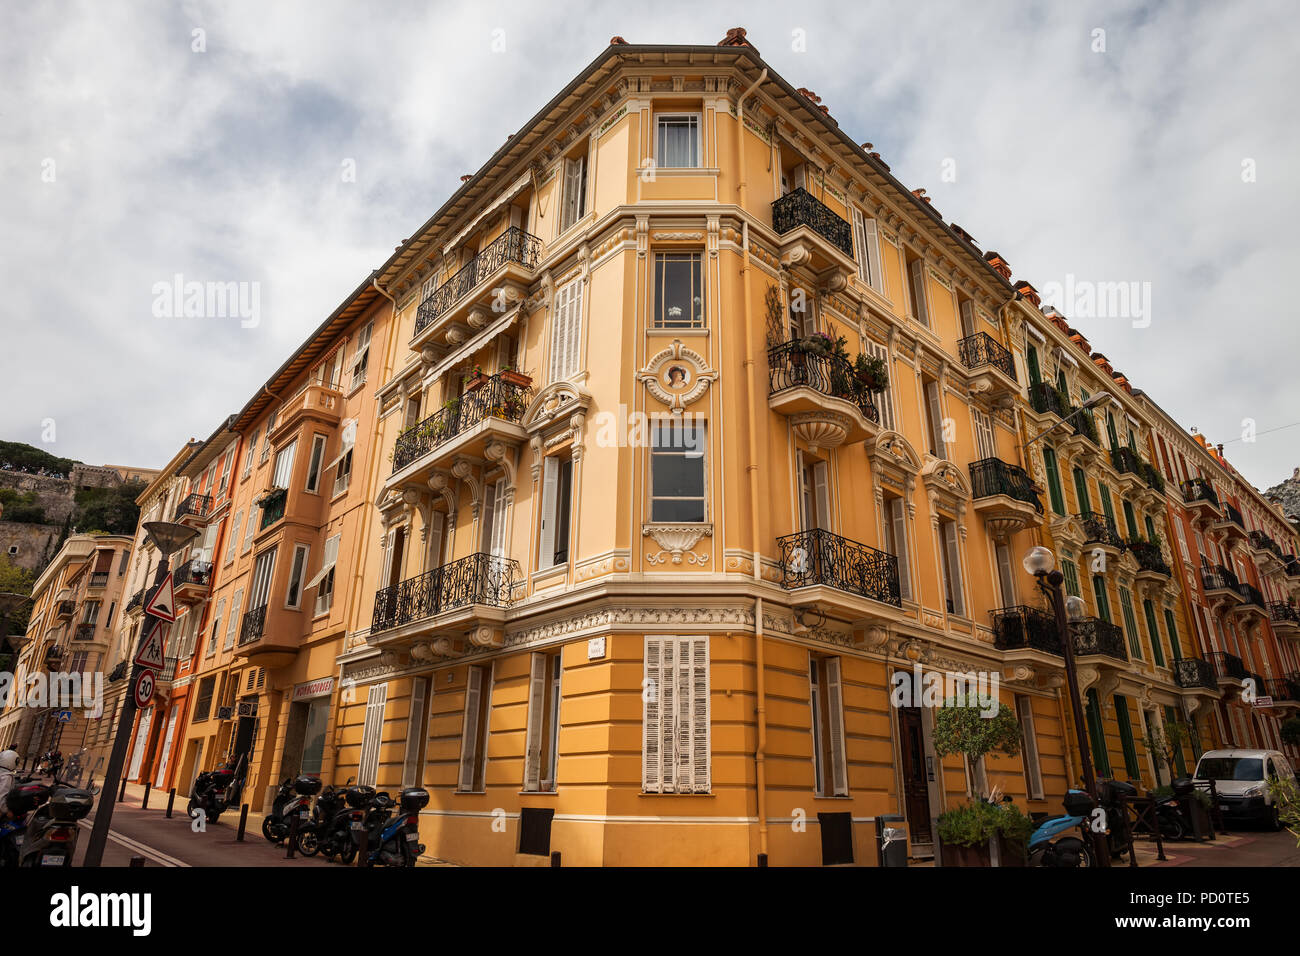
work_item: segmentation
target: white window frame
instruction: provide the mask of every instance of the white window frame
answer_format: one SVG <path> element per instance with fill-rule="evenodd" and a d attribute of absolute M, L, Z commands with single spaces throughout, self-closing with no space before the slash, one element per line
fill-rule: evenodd
<path fill-rule="evenodd" d="M 229 651 L 235 646 L 236 636 L 242 624 L 240 617 L 244 590 L 240 588 L 235 591 L 232 598 L 230 608 L 222 650 Z"/>
<path fill-rule="evenodd" d="M 363 733 L 357 775 L 357 786 L 376 786 L 387 696 L 387 683 L 377 683 L 369 687 L 363 727 Z"/>
<path fill-rule="evenodd" d="M 276 451 L 271 481 L 271 487 L 289 489 L 292 477 L 292 469 L 295 463 L 297 439 L 295 438 L 284 446 Z"/>
<path fill-rule="evenodd" d="M 711 793 L 711 686 L 709 637 L 705 636 L 668 636 L 646 635 L 644 648 L 642 788 L 645 793 Z M 678 752 L 678 746 L 684 738 L 687 742 L 686 753 Z"/>
<path fill-rule="evenodd" d="M 649 478 L 647 482 L 650 498 L 650 522 L 706 524 L 709 519 L 709 496 L 707 442 L 707 424 L 697 419 L 682 422 L 661 420 L 651 422 L 651 444 L 648 456 Z M 696 497 L 657 495 L 654 486 L 654 461 L 657 456 L 679 456 L 686 460 L 699 460 L 701 492 L 700 498 L 701 516 L 697 519 L 655 518 L 655 505 L 656 501 L 695 501 Z M 681 447 L 670 445 L 661 448 L 657 443 L 662 430 L 666 425 L 672 435 L 684 436 L 684 430 L 688 424 L 695 430 L 696 450 L 692 452 L 685 450 L 684 439 Z"/>
<path fill-rule="evenodd" d="M 849 795 L 845 743 L 842 662 L 838 656 L 819 657 L 809 653 L 810 706 L 812 715 L 813 754 L 816 795 L 820 797 L 845 797 Z M 829 768 L 823 766 L 823 751 L 829 751 L 831 764 Z M 826 678 L 824 687 L 821 678 L 824 666 Z M 826 711 L 826 722 L 822 718 L 823 703 Z M 831 777 L 827 781 L 827 769 Z"/>
<path fill-rule="evenodd" d="M 466 692 L 462 726 L 462 733 L 457 792 L 466 793 L 481 793 L 485 790 L 488 756 L 486 752 L 489 740 L 492 695 L 494 672 L 491 662 L 481 665 L 469 665 L 466 678 Z M 483 718 L 483 725 L 479 724 L 480 710 Z"/>
<path fill-rule="evenodd" d="M 230 531 L 226 551 L 223 562 L 223 566 L 227 566 L 232 563 L 235 558 L 241 532 L 244 512 L 241 510 L 236 513 Z"/>
<path fill-rule="evenodd" d="M 587 207 L 588 175 L 588 155 L 585 147 L 578 157 L 566 157 L 564 161 L 563 176 L 563 190 L 560 229 L 561 234 L 568 230 L 585 216 Z"/>
<path fill-rule="evenodd" d="M 329 613 L 333 604 L 334 573 L 337 561 L 341 538 L 341 534 L 336 534 L 327 538 L 324 551 L 322 565 L 315 576 L 303 586 L 303 591 L 314 588 L 318 591 L 315 598 L 313 616 L 318 617 Z"/>
<path fill-rule="evenodd" d="M 884 362 L 888 381 L 886 387 L 878 393 L 873 393 L 879 400 L 880 424 L 882 428 L 893 431 L 897 429 L 894 407 L 892 363 L 888 346 L 867 338 L 865 342 L 869 355 L 879 358 Z"/>
<path fill-rule="evenodd" d="M 285 607 L 289 609 L 300 609 L 302 604 L 303 586 L 307 564 L 310 558 L 310 546 L 306 544 L 297 544 L 294 548 L 290 568 L 289 578 L 286 586 L 285 601 Z M 293 596 L 295 588 L 297 592 L 296 600 Z"/>
<path fill-rule="evenodd" d="M 371 342 L 373 327 L 373 322 L 368 322 L 359 332 L 350 371 L 351 377 L 351 391 L 364 385 L 367 379 L 368 371 L 368 353 Z"/>
<path fill-rule="evenodd" d="M 325 471 L 323 458 L 327 440 L 325 435 L 317 433 L 312 436 L 312 442 L 305 479 L 304 490 L 309 493 L 318 494 L 321 479 Z M 316 474 L 313 482 L 313 472 Z"/>
<path fill-rule="evenodd" d="M 1045 798 L 1040 755 L 1038 750 L 1032 705 L 1032 698 L 1026 695 L 1016 695 L 1015 700 L 1017 717 L 1020 724 L 1022 739 L 1022 762 L 1029 799 L 1040 800 Z"/>
<path fill-rule="evenodd" d="M 885 295 L 885 282 L 877 222 L 857 206 L 852 206 L 852 221 L 855 251 L 858 259 L 858 271 L 860 279 L 879 294 Z"/>
<path fill-rule="evenodd" d="M 218 638 L 223 622 L 226 603 L 226 598 L 222 597 L 218 601 L 213 623 L 205 653 L 205 657 L 211 657 L 215 655 L 216 651 Z"/>
<path fill-rule="evenodd" d="M 582 364 L 581 359 L 583 320 L 585 294 L 583 278 L 579 277 L 560 287 L 554 294 L 551 311 L 550 360 L 550 382 L 556 382 L 571 378 L 579 372 Z"/>
<path fill-rule="evenodd" d="M 656 169 L 703 169 L 704 158 L 703 135 L 703 117 L 701 111 L 679 110 L 654 114 L 654 153 Z M 661 126 L 665 120 L 678 120 L 689 119 L 691 128 L 694 133 L 694 143 L 695 163 L 686 165 L 666 165 L 661 154 Z"/>
<path fill-rule="evenodd" d="M 940 537 L 941 560 L 944 577 L 944 592 L 942 596 L 945 602 L 944 607 L 947 608 L 947 599 L 951 599 L 953 607 L 948 613 L 960 617 L 966 617 L 963 590 L 963 582 L 964 578 L 961 557 L 961 542 L 956 519 L 941 515 L 937 532 Z"/>

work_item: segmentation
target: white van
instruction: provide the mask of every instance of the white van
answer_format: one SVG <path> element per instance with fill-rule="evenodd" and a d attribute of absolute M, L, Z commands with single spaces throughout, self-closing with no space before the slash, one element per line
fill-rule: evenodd
<path fill-rule="evenodd" d="M 1268 789 L 1268 782 L 1275 777 L 1296 780 L 1295 775 L 1285 756 L 1279 751 L 1248 749 L 1222 749 L 1204 752 L 1199 761 L 1193 779 L 1198 782 L 1214 779 L 1221 811 L 1229 818 L 1237 821 L 1250 820 L 1264 823 L 1274 830 L 1282 829 L 1278 809 Z"/>

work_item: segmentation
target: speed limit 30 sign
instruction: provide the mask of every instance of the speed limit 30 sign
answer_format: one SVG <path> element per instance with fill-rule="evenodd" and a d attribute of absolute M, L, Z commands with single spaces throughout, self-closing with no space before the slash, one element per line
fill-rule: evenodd
<path fill-rule="evenodd" d="M 142 709 L 148 706 L 151 702 L 154 694 L 155 684 L 154 672 L 147 668 L 140 670 L 134 685 L 134 697 L 137 707 Z"/>

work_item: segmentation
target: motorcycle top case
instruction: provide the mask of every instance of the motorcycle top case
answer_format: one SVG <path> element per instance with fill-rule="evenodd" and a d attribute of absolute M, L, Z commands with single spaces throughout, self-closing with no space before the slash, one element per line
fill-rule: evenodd
<path fill-rule="evenodd" d="M 296 793 L 300 795 L 314 795 L 320 792 L 322 785 L 320 778 L 307 775 L 299 775 L 293 782 L 293 788 Z"/>
<path fill-rule="evenodd" d="M 1108 805 L 1116 803 L 1119 798 L 1133 797 L 1138 795 L 1138 790 L 1134 785 L 1125 781 L 1111 780 L 1100 782 L 1098 786 L 1102 802 Z"/>
<path fill-rule="evenodd" d="M 366 807 L 375 794 L 374 788 L 364 786 L 350 787 L 346 792 L 345 799 L 348 806 L 357 809 Z"/>
<path fill-rule="evenodd" d="M 36 782 L 13 787 L 6 796 L 6 803 L 10 811 L 15 814 L 23 814 L 33 811 L 49 797 L 52 788 Z"/>
<path fill-rule="evenodd" d="M 93 796 L 88 790 L 69 788 L 64 788 L 55 791 L 51 797 L 48 804 L 51 815 L 54 819 L 61 821 L 73 821 L 82 819 L 88 815 L 93 805 Z"/>
<path fill-rule="evenodd" d="M 1064 808 L 1069 816 L 1088 816 L 1097 804 L 1090 795 L 1083 791 L 1069 790 L 1064 799 Z"/>
<path fill-rule="evenodd" d="M 404 812 L 417 812 L 428 805 L 430 798 L 428 791 L 422 788 L 413 788 L 402 791 L 399 795 L 400 807 Z"/>

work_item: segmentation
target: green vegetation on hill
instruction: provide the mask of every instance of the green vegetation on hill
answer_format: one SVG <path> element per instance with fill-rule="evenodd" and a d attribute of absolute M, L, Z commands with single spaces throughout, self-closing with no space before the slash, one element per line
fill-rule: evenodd
<path fill-rule="evenodd" d="M 73 467 L 80 462 L 70 459 L 57 457 L 35 447 L 19 442 L 0 441 L 0 468 L 7 466 L 14 470 L 35 473 L 45 472 L 66 477 L 70 476 Z"/>
<path fill-rule="evenodd" d="M 71 522 L 79 533 L 104 532 L 115 534 L 134 535 L 139 518 L 139 508 L 135 500 L 144 490 L 146 486 L 143 482 L 128 482 L 113 488 L 79 488 L 75 493 L 76 508 Z"/>
<path fill-rule="evenodd" d="M 38 524 L 45 524 L 45 513 L 35 492 L 22 493 L 10 488 L 0 488 L 0 520 Z"/>

